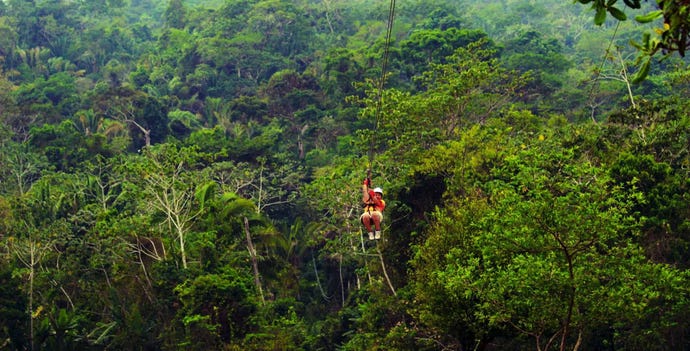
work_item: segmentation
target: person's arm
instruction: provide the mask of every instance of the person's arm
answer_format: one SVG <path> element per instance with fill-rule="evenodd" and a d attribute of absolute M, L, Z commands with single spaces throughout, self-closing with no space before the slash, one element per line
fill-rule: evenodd
<path fill-rule="evenodd" d="M 371 190 L 369 190 L 370 185 L 370 181 L 368 178 L 364 180 L 362 187 L 362 202 L 364 203 L 368 203 L 372 197 L 371 194 Z"/>
<path fill-rule="evenodd" d="M 370 189 L 368 190 L 369 202 L 375 204 L 373 205 L 378 205 L 379 201 L 379 200 L 376 196 L 375 192 L 372 190 Z"/>

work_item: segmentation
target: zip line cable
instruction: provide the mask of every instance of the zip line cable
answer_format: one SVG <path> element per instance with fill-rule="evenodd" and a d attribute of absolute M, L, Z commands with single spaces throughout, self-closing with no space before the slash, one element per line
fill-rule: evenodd
<path fill-rule="evenodd" d="M 369 156 L 369 166 L 367 170 L 367 179 L 371 179 L 371 170 L 373 166 L 374 158 L 374 139 L 379 125 L 382 106 L 382 97 L 383 87 L 385 82 L 388 62 L 389 52 L 395 13 L 395 0 L 391 0 L 390 3 L 387 29 L 385 38 L 383 59 L 381 69 L 381 75 L 378 83 L 378 87 L 375 117 L 375 123 L 373 132 L 370 137 Z M 378 246 L 378 241 L 376 244 L 377 255 L 380 261 L 384 276 L 389 287 L 393 294 L 397 296 L 397 294 L 388 276 L 383 256 Z M 366 256 L 366 250 L 362 240 L 362 246 L 363 252 Z M 368 272 L 369 264 L 367 259 L 366 264 Z M 369 279 L 371 280 L 371 275 L 369 275 Z"/>
<path fill-rule="evenodd" d="M 382 106 L 382 95 L 383 87 L 385 82 L 391 41 L 395 12 L 396 0 L 391 0 L 390 2 L 387 29 L 384 46 L 384 53 L 382 63 L 380 79 L 378 85 L 377 105 L 376 106 L 374 131 L 370 138 L 370 145 L 368 157 L 369 159 L 369 171 L 372 168 L 374 159 L 374 138 L 379 125 L 380 117 Z"/>

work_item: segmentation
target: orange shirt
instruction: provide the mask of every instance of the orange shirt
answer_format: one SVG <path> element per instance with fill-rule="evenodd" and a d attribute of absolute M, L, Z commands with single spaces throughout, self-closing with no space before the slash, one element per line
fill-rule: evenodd
<path fill-rule="evenodd" d="M 365 205 L 365 212 L 369 212 L 376 211 L 383 212 L 383 209 L 384 211 L 386 205 L 384 200 L 377 198 L 374 193 L 373 190 L 369 190 L 368 194 L 369 196 L 369 200 Z"/>

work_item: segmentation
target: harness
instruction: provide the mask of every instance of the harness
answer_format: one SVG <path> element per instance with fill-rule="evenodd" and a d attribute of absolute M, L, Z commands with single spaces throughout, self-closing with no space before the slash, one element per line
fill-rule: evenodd
<path fill-rule="evenodd" d="M 370 213 L 373 211 L 379 211 L 376 206 L 376 203 L 372 201 L 369 201 L 363 204 L 363 206 L 366 212 Z M 385 204 L 384 200 L 379 200 L 384 204 Z M 371 200 L 371 196 L 369 199 Z"/>
<path fill-rule="evenodd" d="M 363 206 L 364 207 L 366 212 L 377 211 L 375 203 L 364 203 Z"/>

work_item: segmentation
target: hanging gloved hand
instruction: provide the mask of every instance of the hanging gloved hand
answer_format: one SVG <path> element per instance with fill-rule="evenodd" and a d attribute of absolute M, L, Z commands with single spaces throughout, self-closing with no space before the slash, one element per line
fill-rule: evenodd
<path fill-rule="evenodd" d="M 363 181 L 363 185 L 366 185 L 367 187 L 371 187 L 371 182 L 369 178 L 367 178 Z"/>

